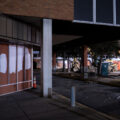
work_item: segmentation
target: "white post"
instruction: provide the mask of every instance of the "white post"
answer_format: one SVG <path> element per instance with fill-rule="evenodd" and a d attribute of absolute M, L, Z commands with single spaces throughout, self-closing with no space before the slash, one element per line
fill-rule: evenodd
<path fill-rule="evenodd" d="M 75 86 L 72 86 L 71 91 L 71 106 L 74 107 L 75 107 Z"/>
<path fill-rule="evenodd" d="M 41 60 L 42 64 L 41 69 L 41 75 L 42 85 L 43 95 L 44 97 L 48 97 L 50 93 L 49 92 L 50 89 L 52 89 L 52 20 L 50 19 L 43 19 L 43 36 L 41 42 Z M 52 92 L 52 90 L 50 91 Z M 52 95 L 52 93 L 50 94 Z"/>

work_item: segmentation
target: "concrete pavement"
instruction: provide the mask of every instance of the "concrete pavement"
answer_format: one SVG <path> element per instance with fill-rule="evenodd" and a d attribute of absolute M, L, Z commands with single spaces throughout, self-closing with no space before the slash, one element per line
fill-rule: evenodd
<path fill-rule="evenodd" d="M 21 92 L 14 93 L 9 95 L 1 96 L 0 99 L 0 119 L 3 120 L 117 120 L 117 119 L 109 117 L 109 116 L 101 114 L 93 110 L 93 111 L 86 107 L 80 104 L 75 108 L 71 108 L 69 104 L 69 100 L 57 94 L 57 95 L 54 94 L 52 99 L 43 98 L 39 97 L 39 89 L 34 90 L 32 89 L 33 90 L 28 90 Z"/>
<path fill-rule="evenodd" d="M 37 94 L 30 90 L 28 90 L 26 91 L 20 92 L 0 97 L 0 120 L 89 120 L 84 117 L 77 114 L 71 112 L 67 110 L 52 104 L 52 100 L 51 99 L 43 98 L 39 97 L 38 94 Z"/>

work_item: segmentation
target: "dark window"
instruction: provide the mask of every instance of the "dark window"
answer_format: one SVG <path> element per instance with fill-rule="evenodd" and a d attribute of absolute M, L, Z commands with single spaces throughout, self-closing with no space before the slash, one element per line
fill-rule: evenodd
<path fill-rule="evenodd" d="M 106 23 L 113 23 L 113 0 L 96 0 L 96 18 L 97 22 Z"/>
<path fill-rule="evenodd" d="M 32 27 L 28 26 L 28 41 L 31 41 L 31 28 Z"/>
<path fill-rule="evenodd" d="M 23 40 L 23 24 L 19 22 L 18 23 L 18 30 L 17 35 L 18 33 L 18 39 Z"/>
<path fill-rule="evenodd" d="M 0 16 L 0 35 L 5 36 L 6 36 L 6 17 L 4 16 Z"/>
<path fill-rule="evenodd" d="M 17 25 L 18 24 L 17 21 L 14 20 L 13 23 L 13 38 L 17 38 L 17 28 L 18 30 Z"/>
<path fill-rule="evenodd" d="M 32 37 L 32 42 L 36 42 L 36 30 L 33 26 L 32 28 L 32 34 L 31 39 Z"/>
<path fill-rule="evenodd" d="M 38 29 L 36 32 L 36 42 L 39 43 L 40 43 L 40 31 Z"/>
<path fill-rule="evenodd" d="M 23 40 L 28 40 L 27 35 L 27 25 L 25 24 L 23 24 Z"/>
<path fill-rule="evenodd" d="M 74 10 L 75 8 L 74 13 L 75 11 L 74 16 L 75 14 L 74 19 L 76 20 L 89 21 L 93 21 L 93 0 L 75 0 L 74 6 L 75 4 L 74 8 Z"/>
<path fill-rule="evenodd" d="M 7 19 L 7 37 L 13 37 L 12 34 L 12 20 L 8 18 Z"/>
<path fill-rule="evenodd" d="M 116 1 L 117 5 L 116 3 L 117 11 L 116 9 L 117 14 L 116 12 L 117 19 L 116 17 L 117 23 L 118 24 L 120 24 L 120 0 L 118 0 Z"/>

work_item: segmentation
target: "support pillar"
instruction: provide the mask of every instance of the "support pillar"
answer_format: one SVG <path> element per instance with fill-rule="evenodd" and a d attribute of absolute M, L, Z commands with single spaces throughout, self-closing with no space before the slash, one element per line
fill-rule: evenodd
<path fill-rule="evenodd" d="M 83 56 L 83 65 L 84 75 L 84 79 L 88 79 L 88 69 L 87 62 L 88 52 L 88 48 L 89 47 L 85 46 L 84 46 L 83 50 L 84 48 L 83 53 L 84 51 Z"/>
<path fill-rule="evenodd" d="M 68 71 L 69 73 L 71 68 L 70 67 L 70 61 L 68 56 Z"/>
<path fill-rule="evenodd" d="M 49 92 L 50 89 L 52 93 L 52 20 L 50 19 L 43 19 L 43 35 L 41 41 L 41 87 L 43 96 L 46 97 L 51 96 L 48 94 L 53 94 Z"/>
<path fill-rule="evenodd" d="M 65 72 L 65 51 L 63 54 L 63 72 Z"/>
<path fill-rule="evenodd" d="M 53 65 L 53 69 L 54 73 L 56 70 L 56 53 L 54 51 L 53 56 L 53 61 L 52 59 Z"/>

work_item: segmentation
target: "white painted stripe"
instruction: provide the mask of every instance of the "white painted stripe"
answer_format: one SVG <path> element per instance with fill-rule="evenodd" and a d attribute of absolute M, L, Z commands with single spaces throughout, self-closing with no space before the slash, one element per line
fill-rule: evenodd
<path fill-rule="evenodd" d="M 18 84 L 23 83 L 32 82 L 32 80 L 28 80 L 30 81 L 18 82 Z"/>
<path fill-rule="evenodd" d="M 3 87 L 7 86 L 16 85 L 23 83 L 33 82 L 31 81 L 33 80 L 28 80 L 30 81 L 18 82 L 18 84 L 16 83 L 7 84 L 3 85 L 0 85 L 0 88 Z"/>

